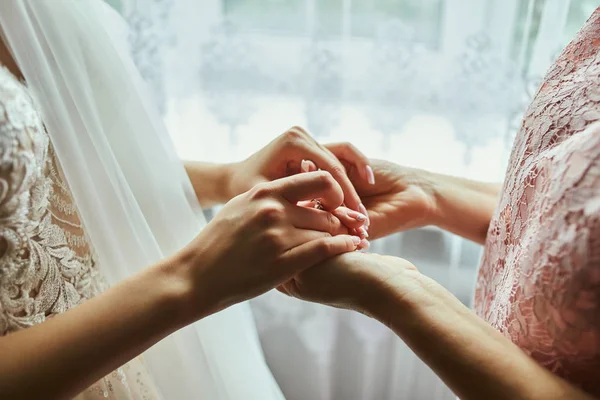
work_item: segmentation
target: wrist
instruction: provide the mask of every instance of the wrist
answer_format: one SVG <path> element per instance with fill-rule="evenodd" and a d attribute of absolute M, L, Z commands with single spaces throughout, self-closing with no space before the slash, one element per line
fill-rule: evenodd
<path fill-rule="evenodd" d="M 207 289 L 198 288 L 198 264 L 202 257 L 203 250 L 186 247 L 173 255 L 162 260 L 153 267 L 151 274 L 160 286 L 159 295 L 161 299 L 162 307 L 169 315 L 175 328 L 178 329 L 205 317 L 213 313 L 213 307 L 206 295 Z M 204 294 L 199 297 L 199 293 Z"/>
<path fill-rule="evenodd" d="M 485 242 L 490 221 L 497 205 L 499 193 L 499 185 L 473 181 L 467 179 L 437 174 L 430 174 L 430 179 L 435 206 L 432 213 L 432 224 L 440 228 L 481 244 Z"/>
<path fill-rule="evenodd" d="M 426 225 L 430 225 L 439 227 L 444 225 L 444 216 L 443 201 L 445 194 L 451 188 L 448 188 L 448 183 L 444 176 L 439 174 L 427 171 L 422 171 L 421 174 L 422 186 L 429 197 L 429 208 L 426 214 Z"/>
<path fill-rule="evenodd" d="M 416 269 L 403 269 L 399 272 L 385 280 L 379 287 L 376 297 L 367 305 L 367 314 L 371 316 L 397 332 L 403 327 L 398 324 L 410 324 L 412 320 L 417 319 L 420 314 L 425 313 L 432 307 L 436 307 L 437 297 L 435 294 L 437 290 L 435 286 L 439 284 L 423 275 Z"/>
<path fill-rule="evenodd" d="M 226 198 L 225 202 L 226 202 L 246 191 L 242 185 L 242 181 L 240 183 L 239 172 L 244 170 L 244 161 L 226 164 L 223 165 L 222 178 L 224 183 L 224 195 Z"/>
<path fill-rule="evenodd" d="M 235 170 L 235 164 L 219 164 L 200 162 L 184 162 L 185 168 L 199 202 L 205 209 L 217 204 L 223 204 L 229 201 L 234 196 L 230 192 L 231 183 Z"/>
<path fill-rule="evenodd" d="M 235 177 L 235 174 L 238 168 L 238 163 L 227 163 L 225 164 L 214 164 L 215 171 L 214 174 L 216 201 L 219 204 L 224 204 L 240 193 L 235 193 L 233 182 Z"/>

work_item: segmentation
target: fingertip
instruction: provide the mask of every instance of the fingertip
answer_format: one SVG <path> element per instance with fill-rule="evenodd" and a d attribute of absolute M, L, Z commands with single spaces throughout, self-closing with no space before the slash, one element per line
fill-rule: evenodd
<path fill-rule="evenodd" d="M 366 239 L 361 239 L 359 244 L 358 247 L 359 250 L 368 250 L 370 246 L 370 242 Z"/>
<path fill-rule="evenodd" d="M 309 161 L 303 159 L 301 162 L 301 167 L 300 169 L 302 173 L 310 172 L 309 171 Z"/>
<path fill-rule="evenodd" d="M 363 227 L 366 222 L 366 218 L 363 214 L 343 206 L 340 206 L 332 212 L 346 227 L 352 230 L 351 234 L 356 228 Z"/>
<path fill-rule="evenodd" d="M 338 244 L 331 246 L 331 252 L 327 258 L 335 256 L 341 254 L 354 251 L 358 249 L 361 243 L 362 239 L 359 237 L 352 235 L 347 235 L 345 234 L 332 237 L 330 240 Z"/>
<path fill-rule="evenodd" d="M 369 237 L 367 230 L 362 226 L 361 226 L 356 229 L 356 230 L 358 234 L 361 238 L 365 239 Z"/>
<path fill-rule="evenodd" d="M 358 206 L 359 212 L 360 212 L 367 217 L 367 219 L 365 223 L 365 227 L 368 231 L 368 229 L 370 225 L 370 219 L 366 208 L 361 202 Z"/>

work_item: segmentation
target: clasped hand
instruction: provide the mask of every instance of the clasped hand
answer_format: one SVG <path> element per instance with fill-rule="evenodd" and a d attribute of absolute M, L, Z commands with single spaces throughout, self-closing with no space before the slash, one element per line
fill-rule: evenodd
<path fill-rule="evenodd" d="M 316 294 L 324 288 L 335 284 L 331 279 L 342 281 L 339 273 L 330 273 L 323 275 L 320 283 L 318 269 L 335 268 L 351 280 L 358 276 L 367 283 L 368 279 L 362 272 L 383 270 L 368 267 L 375 262 L 372 255 L 360 253 L 361 274 L 353 274 L 357 269 L 356 258 L 334 258 L 368 246 L 369 216 L 358 194 L 365 193 L 370 206 L 379 211 L 378 205 L 390 199 L 392 189 L 397 188 L 400 195 L 406 191 L 404 185 L 392 185 L 389 176 L 371 168 L 368 159 L 352 146 L 348 144 L 321 145 L 299 128 L 293 128 L 248 159 L 236 165 L 229 184 L 233 198 L 183 252 L 188 268 L 191 300 L 210 304 L 209 309 L 201 312 L 210 314 L 236 303 L 256 296 L 276 287 L 285 293 L 315 301 L 322 297 L 323 302 L 335 305 L 336 301 Z M 375 216 L 380 220 L 385 220 L 385 214 L 375 212 Z M 310 269 L 315 271 L 303 278 L 302 272 Z M 314 199 L 318 199 L 319 208 L 315 208 Z M 376 179 L 381 180 L 381 184 L 375 184 Z"/>

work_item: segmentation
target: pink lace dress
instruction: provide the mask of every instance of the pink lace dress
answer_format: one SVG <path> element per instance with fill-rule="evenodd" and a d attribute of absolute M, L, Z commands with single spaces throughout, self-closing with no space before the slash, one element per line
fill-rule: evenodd
<path fill-rule="evenodd" d="M 490 225 L 475 295 L 476 312 L 546 368 L 592 394 L 600 396 L 600 8 L 598 8 L 550 69 L 527 112 L 513 149 L 499 205 Z"/>

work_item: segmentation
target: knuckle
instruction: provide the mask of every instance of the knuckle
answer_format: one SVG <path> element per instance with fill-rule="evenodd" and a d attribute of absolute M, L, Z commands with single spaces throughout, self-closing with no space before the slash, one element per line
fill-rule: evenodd
<path fill-rule="evenodd" d="M 302 128 L 298 127 L 292 127 L 285 132 L 282 136 L 285 144 L 288 145 L 295 145 L 306 140 L 307 134 Z"/>
<path fill-rule="evenodd" d="M 339 144 L 345 148 L 354 152 L 358 152 L 358 150 L 352 143 L 348 142 L 343 142 Z"/>
<path fill-rule="evenodd" d="M 277 223 L 283 219 L 285 211 L 281 205 L 277 203 L 273 202 L 269 202 L 261 205 L 256 215 L 259 221 L 264 225 L 268 226 L 273 225 Z"/>
<path fill-rule="evenodd" d="M 327 171 L 317 171 L 313 173 L 314 179 L 318 181 L 323 188 L 330 188 L 334 186 L 335 185 L 335 181 L 332 175 Z"/>
<path fill-rule="evenodd" d="M 284 239 L 282 234 L 276 230 L 274 229 L 269 229 L 271 230 L 266 230 L 263 235 L 263 238 L 266 244 L 269 248 L 272 248 L 279 249 L 284 247 Z"/>
<path fill-rule="evenodd" d="M 324 239 L 319 241 L 318 245 L 316 246 L 316 250 L 320 256 L 324 258 L 329 256 L 332 253 L 333 249 L 333 245 L 330 240 Z"/>
<path fill-rule="evenodd" d="M 342 164 L 338 162 L 331 166 L 330 170 L 331 174 L 336 176 L 345 175 L 346 173 L 346 171 Z"/>
<path fill-rule="evenodd" d="M 289 131 L 287 132 L 292 132 L 303 137 L 308 135 L 307 131 L 303 128 L 299 126 L 293 126 L 287 130 Z"/>
<path fill-rule="evenodd" d="M 326 214 L 328 230 L 328 233 L 335 234 L 336 234 L 340 231 L 341 225 L 341 224 L 340 220 L 331 213 L 327 212 Z"/>
<path fill-rule="evenodd" d="M 261 199 L 266 197 L 270 195 L 271 194 L 271 190 L 268 184 L 264 183 L 262 183 L 255 185 L 249 192 L 249 196 L 253 199 Z"/>

